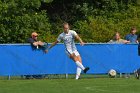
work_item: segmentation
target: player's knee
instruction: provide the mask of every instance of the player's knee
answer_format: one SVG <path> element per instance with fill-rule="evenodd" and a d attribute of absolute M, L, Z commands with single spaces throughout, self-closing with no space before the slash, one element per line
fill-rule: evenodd
<path fill-rule="evenodd" d="M 72 59 L 75 57 L 73 56 L 75 55 L 71 54 L 68 56 Z"/>

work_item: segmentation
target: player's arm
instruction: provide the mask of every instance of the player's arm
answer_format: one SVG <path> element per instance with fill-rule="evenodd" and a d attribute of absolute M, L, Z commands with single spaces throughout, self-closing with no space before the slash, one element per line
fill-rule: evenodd
<path fill-rule="evenodd" d="M 53 42 L 47 50 L 49 50 L 56 45 L 59 41 L 55 40 L 57 41 Z"/>
<path fill-rule="evenodd" d="M 56 40 L 56 41 L 51 44 L 49 48 L 44 51 L 46 52 L 47 54 L 49 50 L 56 45 L 59 41 Z"/>
<path fill-rule="evenodd" d="M 81 38 L 80 39 L 79 35 L 75 35 L 75 38 L 79 41 L 81 45 L 84 45 L 85 44 Z"/>
<path fill-rule="evenodd" d="M 61 35 L 59 35 L 56 41 L 52 43 L 48 49 L 46 50 L 47 52 L 58 43 L 61 41 Z"/>

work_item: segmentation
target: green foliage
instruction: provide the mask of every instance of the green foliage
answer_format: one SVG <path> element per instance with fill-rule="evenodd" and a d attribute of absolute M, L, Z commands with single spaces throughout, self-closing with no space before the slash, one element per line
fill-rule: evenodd
<path fill-rule="evenodd" d="M 137 18 L 122 20 L 116 23 L 116 21 L 111 20 L 113 19 L 107 19 L 106 17 L 106 19 L 102 17 L 98 17 L 98 19 L 95 19 L 91 17 L 89 17 L 89 22 L 85 21 L 77 21 L 75 25 L 74 23 L 74 25 L 77 31 L 82 37 L 85 42 L 107 42 L 111 39 L 112 39 L 115 32 L 120 32 L 123 39 L 124 37 L 124 36 L 130 32 L 130 28 L 133 26 L 136 26 L 139 30 L 140 28 L 139 22 L 138 18 Z"/>
<path fill-rule="evenodd" d="M 113 36 L 115 32 L 120 32 L 122 36 L 123 39 L 124 37 L 124 36 L 130 32 L 130 28 L 133 26 L 135 26 L 139 31 L 140 29 L 140 24 L 139 26 L 140 20 L 140 9 L 139 11 L 140 6 L 135 6 L 131 4 L 126 5 L 127 9 L 126 8 L 124 13 L 124 10 L 121 10 L 117 7 L 121 5 L 119 5 L 115 3 L 111 3 L 109 7 L 107 5 L 106 7 L 107 9 L 100 10 L 98 9 L 94 10 L 96 11 L 95 14 L 99 16 L 95 16 L 94 14 L 90 15 L 87 16 L 87 21 L 83 20 L 79 21 L 76 22 L 75 27 L 80 30 L 82 35 L 85 41 L 88 42 L 108 42 Z M 108 0 L 109 2 L 111 1 L 109 0 Z M 123 6 L 125 6 L 124 4 Z M 101 13 L 98 13 L 99 12 Z"/>
<path fill-rule="evenodd" d="M 0 43 L 22 43 L 26 42 L 26 39 L 30 36 L 31 32 L 36 31 L 40 34 L 40 40 L 49 42 L 53 42 L 57 37 L 63 30 L 62 27 L 62 23 L 66 21 L 67 22 L 68 22 L 72 25 L 72 29 L 76 30 L 85 42 L 108 42 L 116 31 L 121 33 L 122 38 L 127 34 L 129 33 L 131 27 L 134 26 L 138 29 L 139 32 L 140 28 L 140 1 L 138 0 L 75 0 L 42 0 L 1 0 L 0 3 Z"/>
<path fill-rule="evenodd" d="M 76 30 L 81 37 L 82 37 L 85 42 L 108 42 L 113 36 L 115 32 L 120 32 L 122 37 L 122 38 L 127 34 L 129 33 L 131 27 L 133 26 L 137 27 L 138 31 L 140 29 L 139 22 L 140 24 L 139 18 L 140 20 L 140 11 L 139 9 L 140 7 L 137 0 L 130 0 L 126 1 L 122 0 L 93 0 L 95 1 L 89 0 L 85 0 L 87 1 L 81 0 L 77 0 L 75 3 L 74 0 L 73 0 L 69 2 L 65 2 L 65 0 L 62 0 L 58 1 L 54 0 L 54 2 L 52 2 L 52 8 L 49 10 L 56 9 L 54 12 L 54 13 L 50 13 L 48 8 L 47 7 L 49 16 L 51 22 L 55 22 L 52 26 L 55 30 L 55 35 L 61 33 L 59 32 L 63 30 L 60 29 L 60 26 L 64 22 L 62 21 L 66 21 L 73 25 L 72 28 L 72 29 Z M 62 5 L 63 3 L 63 7 L 61 6 L 60 8 L 56 8 L 58 2 L 59 5 L 61 1 Z M 60 11 L 64 10 L 63 11 L 63 12 Z"/>
<path fill-rule="evenodd" d="M 46 12 L 44 11 L 39 11 L 39 8 L 41 4 L 41 1 L 39 0 L 5 0 L 4 1 L 0 1 L 0 35 L 0 42 L 3 43 L 21 43 L 26 42 L 27 38 L 30 36 L 31 32 L 36 31 L 40 33 L 42 37 L 42 40 L 46 40 L 45 38 L 47 33 L 49 33 L 50 29 L 50 23 L 48 21 L 48 17 L 47 19 Z"/>

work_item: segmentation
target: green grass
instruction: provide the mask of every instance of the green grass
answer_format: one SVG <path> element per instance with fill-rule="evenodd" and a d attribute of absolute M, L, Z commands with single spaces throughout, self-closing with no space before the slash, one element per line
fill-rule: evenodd
<path fill-rule="evenodd" d="M 131 78 L 125 79 L 127 78 L 91 78 L 89 79 L 82 79 L 78 80 L 72 79 L 51 79 L 35 80 L 37 79 L 29 80 L 0 80 L 0 93 L 140 93 L 140 80 L 136 80 L 135 78 Z"/>

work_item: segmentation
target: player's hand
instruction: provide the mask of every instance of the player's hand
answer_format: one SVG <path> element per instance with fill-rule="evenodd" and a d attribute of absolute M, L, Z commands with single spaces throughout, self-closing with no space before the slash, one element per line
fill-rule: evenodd
<path fill-rule="evenodd" d="M 83 42 L 81 42 L 80 45 L 83 46 L 86 44 Z"/>
<path fill-rule="evenodd" d="M 49 50 L 48 49 L 43 52 L 48 53 Z"/>

